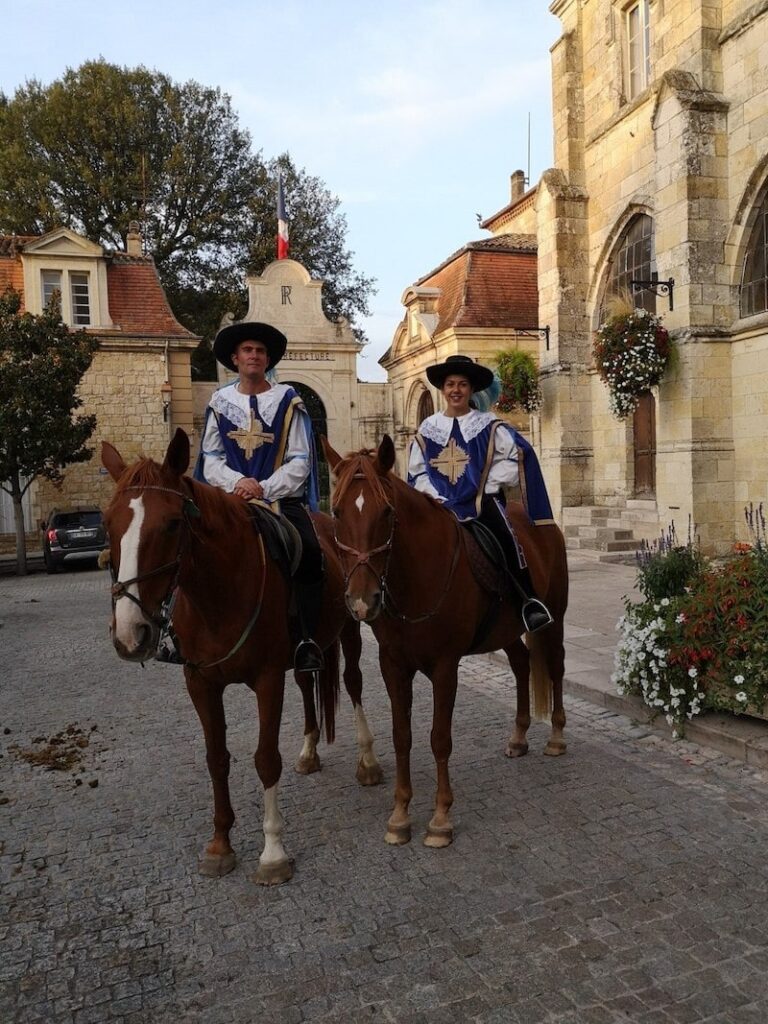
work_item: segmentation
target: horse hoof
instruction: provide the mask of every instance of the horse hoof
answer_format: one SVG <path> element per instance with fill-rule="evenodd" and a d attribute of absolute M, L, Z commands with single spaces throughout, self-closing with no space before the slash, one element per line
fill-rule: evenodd
<path fill-rule="evenodd" d="M 316 753 L 313 758 L 299 758 L 295 766 L 295 769 L 298 774 L 309 775 L 320 771 L 322 766 L 318 755 Z"/>
<path fill-rule="evenodd" d="M 402 825 L 394 825 L 388 822 L 387 830 L 385 837 L 385 843 L 392 845 L 403 845 L 407 843 L 411 840 L 411 827 L 410 823 Z"/>
<path fill-rule="evenodd" d="M 510 758 L 515 758 L 525 756 L 529 750 L 529 746 L 527 742 L 509 743 L 506 752 L 506 756 Z"/>
<path fill-rule="evenodd" d="M 236 866 L 236 856 L 234 852 L 221 855 L 210 854 L 206 850 L 201 857 L 198 862 L 199 873 L 205 877 L 218 878 L 230 873 Z"/>
<path fill-rule="evenodd" d="M 547 744 L 543 752 L 545 755 L 552 756 L 559 756 L 564 754 L 567 748 L 565 741 L 559 740 L 550 740 Z"/>
<path fill-rule="evenodd" d="M 290 880 L 293 875 L 293 860 L 287 859 L 283 861 L 265 864 L 260 864 L 252 879 L 256 884 L 267 886 L 282 884 Z"/>
<path fill-rule="evenodd" d="M 427 827 L 427 832 L 422 843 L 427 847 L 436 849 L 448 847 L 453 841 L 453 828 L 451 825 L 443 826 L 434 826 L 430 823 Z"/>
<path fill-rule="evenodd" d="M 374 786 L 383 783 L 383 771 L 378 763 L 371 766 L 365 766 L 362 761 L 358 763 L 356 774 L 356 778 L 360 785 L 365 786 Z"/>

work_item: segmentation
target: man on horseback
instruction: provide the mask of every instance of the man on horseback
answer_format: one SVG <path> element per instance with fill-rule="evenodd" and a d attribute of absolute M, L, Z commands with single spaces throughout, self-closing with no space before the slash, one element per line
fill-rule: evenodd
<path fill-rule="evenodd" d="M 446 409 L 426 418 L 420 426 L 410 451 L 408 482 L 418 490 L 430 495 L 450 509 L 461 522 L 477 520 L 488 529 L 501 546 L 510 580 L 522 599 L 521 617 L 527 632 L 534 632 L 547 626 L 553 621 L 549 611 L 536 595 L 523 550 L 506 517 L 503 487 L 522 487 L 524 504 L 532 521 L 537 524 L 554 521 L 536 456 L 530 444 L 509 425 L 491 414 L 472 407 L 472 395 L 490 387 L 494 378 L 493 371 L 466 356 L 454 355 L 442 363 L 427 368 L 427 377 L 432 384 L 441 390 L 446 402 Z"/>
<path fill-rule="evenodd" d="M 268 381 L 267 371 L 274 368 L 285 352 L 287 339 L 279 330 L 265 323 L 240 322 L 220 330 L 212 347 L 217 360 L 230 371 L 234 366 L 239 379 L 215 391 L 208 406 L 195 477 L 245 499 L 263 501 L 282 514 L 297 529 L 302 541 L 302 557 L 293 579 L 301 638 L 293 656 L 296 671 L 316 671 L 323 667 L 323 654 L 313 637 L 319 617 L 323 583 L 323 563 L 321 549 L 306 507 L 317 510 L 317 464 L 311 422 L 299 395 L 288 385 Z"/>

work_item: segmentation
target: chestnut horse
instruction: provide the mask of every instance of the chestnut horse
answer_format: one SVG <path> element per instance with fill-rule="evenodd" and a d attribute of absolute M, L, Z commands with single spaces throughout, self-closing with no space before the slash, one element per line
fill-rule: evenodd
<path fill-rule="evenodd" d="M 412 684 L 418 670 L 432 681 L 433 705 L 431 744 L 437 771 L 436 803 L 424 842 L 430 847 L 445 847 L 454 839 L 450 811 L 453 801 L 448 766 L 452 745 L 451 733 L 459 661 L 463 655 L 503 649 L 517 680 L 517 705 L 515 728 L 506 751 L 511 758 L 528 753 L 526 734 L 531 721 L 529 679 L 534 697 L 534 715 L 544 717 L 551 711 L 551 732 L 544 753 L 557 756 L 565 752 L 562 683 L 564 672 L 564 618 L 567 602 L 568 580 L 564 537 L 556 524 L 533 526 L 521 504 L 509 501 L 506 513 L 524 550 L 538 596 L 548 605 L 554 623 L 522 640 L 524 629 L 516 602 L 502 601 L 476 581 L 469 555 L 470 539 L 453 514 L 438 502 L 408 486 L 391 472 L 395 459 L 394 443 L 386 435 L 376 452 L 362 451 L 342 458 L 325 442 L 324 446 L 335 480 L 332 504 L 336 540 L 346 572 L 346 603 L 353 617 L 370 623 L 378 642 L 381 669 L 391 703 L 397 774 L 393 808 L 385 836 L 387 843 L 403 844 L 412 838 L 408 807 L 412 797 L 410 769 Z"/>
<path fill-rule="evenodd" d="M 264 847 L 254 881 L 267 885 L 287 881 L 294 871 L 282 843 L 283 820 L 277 803 L 282 764 L 278 743 L 286 671 L 292 663 L 293 646 L 289 632 L 290 584 L 256 530 L 244 500 L 183 475 L 188 470 L 190 450 L 187 434 L 177 429 L 162 465 L 144 458 L 128 468 L 115 447 L 102 443 L 102 463 L 118 485 L 105 515 L 109 537 L 113 587 L 112 641 L 121 658 L 142 662 L 155 656 L 161 629 L 171 620 L 184 658 L 187 689 L 203 726 L 208 766 L 214 793 L 214 833 L 199 862 L 201 874 L 217 877 L 231 871 L 237 862 L 229 838 L 235 818 L 229 795 L 230 754 L 227 750 L 223 692 L 229 683 L 245 683 L 256 693 L 260 729 L 254 763 L 264 789 Z M 343 577 L 328 515 L 312 516 L 326 560 L 326 579 L 323 608 L 316 639 L 325 652 L 326 665 L 318 680 L 321 725 L 324 716 L 328 742 L 333 741 L 339 681 L 339 641 L 345 654 L 344 680 L 354 704 L 360 757 L 356 776 L 364 786 L 381 782 L 381 771 L 372 750 L 373 740 L 361 706 L 360 627 L 345 612 Z M 297 769 L 305 774 L 320 768 L 315 747 L 319 736 L 311 674 L 296 673 L 305 709 L 305 738 Z"/>

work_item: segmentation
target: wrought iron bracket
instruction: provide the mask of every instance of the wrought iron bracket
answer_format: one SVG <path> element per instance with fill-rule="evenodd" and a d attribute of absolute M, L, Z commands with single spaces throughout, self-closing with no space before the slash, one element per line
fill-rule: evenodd
<path fill-rule="evenodd" d="M 550 345 L 550 324 L 543 327 L 514 327 L 513 330 L 520 334 L 530 334 L 534 333 L 543 334 L 545 338 L 545 346 L 547 351 L 549 351 Z"/>
<path fill-rule="evenodd" d="M 661 297 L 666 296 L 669 298 L 669 310 L 673 311 L 673 303 L 674 277 L 664 281 L 658 280 L 658 276 L 654 273 L 651 280 L 631 280 L 629 283 L 635 293 L 637 291 L 648 290 Z"/>

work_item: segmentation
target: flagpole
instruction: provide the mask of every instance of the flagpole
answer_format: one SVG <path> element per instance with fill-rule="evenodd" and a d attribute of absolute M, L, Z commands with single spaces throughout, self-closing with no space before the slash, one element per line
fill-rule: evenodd
<path fill-rule="evenodd" d="M 285 211 L 284 197 L 283 178 L 282 172 L 279 172 L 278 179 L 277 214 L 278 227 L 277 240 L 277 260 L 288 258 L 289 246 L 288 226 Z"/>

